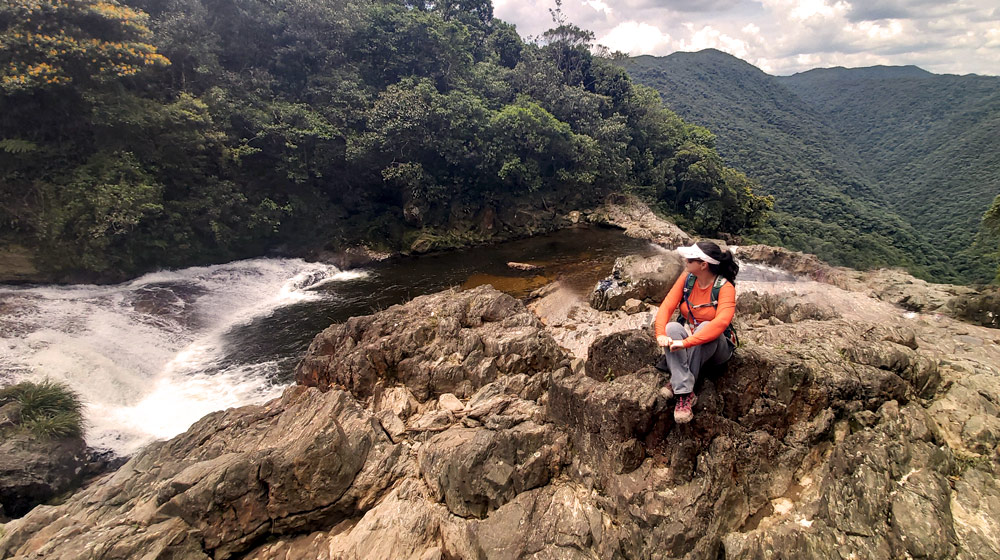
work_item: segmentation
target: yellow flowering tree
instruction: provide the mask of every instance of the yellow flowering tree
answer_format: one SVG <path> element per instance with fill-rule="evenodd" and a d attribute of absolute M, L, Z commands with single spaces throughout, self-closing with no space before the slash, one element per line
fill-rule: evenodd
<path fill-rule="evenodd" d="M 148 17 L 145 13 L 124 6 L 113 0 L 4 0 L 0 5 L 0 89 L 8 92 L 23 91 L 75 82 L 102 81 L 133 75 L 146 68 L 170 63 L 148 40 L 153 36 L 147 25 Z"/>

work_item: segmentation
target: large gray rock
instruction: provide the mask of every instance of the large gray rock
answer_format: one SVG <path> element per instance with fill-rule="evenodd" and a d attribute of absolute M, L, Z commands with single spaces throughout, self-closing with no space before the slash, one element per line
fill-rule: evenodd
<path fill-rule="evenodd" d="M 549 419 L 570 433 L 575 449 L 589 463 L 606 472 L 630 472 L 639 466 L 646 455 L 641 443 L 652 430 L 659 414 L 665 411 L 666 405 L 659 391 L 666 379 L 660 372 L 648 367 L 643 372 L 616 377 L 609 382 L 599 381 L 585 375 L 569 376 L 554 380 L 548 394 L 546 412 Z"/>
<path fill-rule="evenodd" d="M 876 426 L 853 433 L 833 448 L 829 463 L 820 469 L 822 478 L 817 490 L 790 509 L 765 520 L 757 529 L 728 533 L 722 540 L 726 558 L 749 559 L 768 559 L 775 550 L 795 550 L 797 558 L 954 558 L 959 544 L 950 505 L 951 493 L 947 477 L 954 473 L 955 464 L 950 453 L 935 444 L 931 418 L 916 404 L 901 408 L 891 400 L 879 410 Z"/>
<path fill-rule="evenodd" d="M 734 255 L 739 261 L 756 263 L 779 268 L 787 272 L 821 281 L 843 286 L 854 274 L 848 269 L 830 266 L 813 255 L 789 250 L 784 248 L 764 245 L 748 245 L 734 248 Z"/>
<path fill-rule="evenodd" d="M 955 528 L 962 546 L 958 559 L 980 558 L 1000 558 L 1000 488 L 995 473 L 990 473 L 970 467 L 956 482 L 950 506 L 953 517 L 956 521 Z"/>
<path fill-rule="evenodd" d="M 590 295 L 590 304 L 595 310 L 612 311 L 622 308 L 629 299 L 643 300 L 657 305 L 663 300 L 678 277 L 684 270 L 683 260 L 674 252 L 667 252 L 650 257 L 628 256 L 616 259 L 611 276 L 599 282 Z"/>
<path fill-rule="evenodd" d="M 944 395 L 930 404 L 929 410 L 935 417 L 941 428 L 944 438 L 952 448 L 963 449 L 968 445 L 972 450 L 989 452 L 991 441 L 991 426 L 995 425 L 995 419 L 1000 419 L 1000 386 L 997 382 L 997 375 L 982 373 L 962 378 L 954 382 Z"/>
<path fill-rule="evenodd" d="M 647 205 L 634 196 L 624 195 L 620 193 L 613 193 L 607 197 L 603 206 L 594 211 L 587 218 L 590 222 L 610 225 L 623 229 L 627 236 L 639 239 L 645 239 L 659 245 L 672 247 L 689 244 L 692 238 L 675 224 L 660 217 L 653 213 Z"/>
<path fill-rule="evenodd" d="M 545 485 L 557 474 L 566 458 L 567 448 L 566 436 L 549 426 L 525 422 L 506 430 L 497 431 L 484 428 L 470 428 L 454 427 L 433 437 L 419 450 L 419 461 L 421 474 L 437 500 L 445 503 L 451 512 L 462 517 L 483 517 L 524 491 Z"/>
<path fill-rule="evenodd" d="M 516 560 L 524 558 L 574 560 L 589 560 L 595 558 L 623 558 L 623 542 L 635 537 L 626 533 L 624 528 L 615 525 L 610 515 L 603 511 L 592 493 L 579 486 L 561 482 L 523 493 L 471 528 L 484 553 L 483 557 L 498 560 Z"/>
<path fill-rule="evenodd" d="M 244 552 L 271 533 L 308 532 L 357 515 L 361 508 L 366 509 L 402 474 L 397 471 L 400 447 L 392 443 L 370 415 L 346 393 L 294 387 L 281 398 L 264 406 L 253 406 L 210 414 L 172 441 L 150 445 L 110 477 L 77 494 L 74 505 L 79 515 L 66 514 L 67 507 L 39 509 L 8 525 L 8 535 L 0 543 L 0 556 L 36 554 L 51 558 L 76 558 L 81 546 L 79 536 L 87 533 L 95 557 L 126 557 L 148 548 L 183 557 L 191 546 L 189 535 L 197 535 L 201 554 L 223 559 Z M 44 527 L 44 539 L 20 527 Z"/>
<path fill-rule="evenodd" d="M 519 301 L 486 285 L 466 291 L 450 291 L 419 297 L 403 305 L 396 305 L 378 314 L 352 318 L 344 323 L 334 325 L 317 335 L 296 371 L 296 379 L 300 384 L 322 388 L 343 387 L 359 398 L 368 398 L 390 384 L 403 384 L 421 402 L 450 392 L 461 398 L 468 398 L 480 387 L 495 380 L 499 376 L 534 373 L 554 369 L 567 358 L 564 352 L 544 330 L 542 324 Z"/>
<path fill-rule="evenodd" d="M 44 502 L 79 485 L 82 479 L 82 474 L 88 462 L 85 441 L 79 437 L 46 440 L 15 432 L 13 428 L 9 428 L 0 438 L 0 516 L 20 517 L 36 505 Z"/>
<path fill-rule="evenodd" d="M 955 317 L 972 323 L 994 328 L 1000 328 L 1000 289 L 994 286 L 982 288 L 979 293 L 957 295 L 947 302 L 947 307 Z"/>
<path fill-rule="evenodd" d="M 796 323 L 805 320 L 827 320 L 840 317 L 836 310 L 831 307 L 823 307 L 813 303 L 796 301 L 786 295 L 780 296 L 773 294 L 759 294 L 755 292 L 750 292 L 739 295 L 736 312 L 741 321 L 745 322 L 751 319 L 766 319 L 775 318 L 786 323 L 791 322 Z"/>
<path fill-rule="evenodd" d="M 598 338 L 589 348 L 587 360 L 585 367 L 587 375 L 597 380 L 611 380 L 621 376 L 633 373 L 655 363 L 663 353 L 662 348 L 657 343 L 648 329 L 637 329 L 617 332 Z"/>

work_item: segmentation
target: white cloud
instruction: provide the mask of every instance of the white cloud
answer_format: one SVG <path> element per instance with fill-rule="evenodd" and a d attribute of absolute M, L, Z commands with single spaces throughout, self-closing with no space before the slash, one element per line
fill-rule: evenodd
<path fill-rule="evenodd" d="M 761 0 L 762 5 L 773 12 L 792 20 L 803 21 L 814 19 L 826 19 L 843 15 L 850 11 L 850 4 L 842 1 L 829 4 L 824 0 Z"/>
<path fill-rule="evenodd" d="M 703 26 L 697 30 L 692 23 L 684 24 L 690 32 L 690 37 L 679 40 L 679 50 L 686 51 L 694 51 L 712 48 L 721 50 L 742 58 L 748 56 L 748 45 L 746 41 L 730 36 L 711 26 Z"/>
<path fill-rule="evenodd" d="M 562 9 L 569 21 L 595 32 L 600 44 L 632 54 L 666 55 L 673 51 L 716 48 L 739 57 L 772 74 L 787 74 L 816 67 L 915 64 L 935 73 L 975 73 L 1000 75 L 1000 13 L 995 0 L 960 0 L 948 2 L 937 0 L 563 0 Z M 552 26 L 547 9 L 554 7 L 554 0 L 499 0 L 494 3 L 496 16 L 515 24 L 522 35 L 537 35 Z"/>
<path fill-rule="evenodd" d="M 865 35 L 869 38 L 882 41 L 891 40 L 903 32 L 903 26 L 901 22 L 897 20 L 891 20 L 884 23 L 880 23 L 869 21 L 863 21 L 857 24 L 850 24 L 845 27 L 845 31 L 849 32 L 859 32 Z"/>
<path fill-rule="evenodd" d="M 600 0 L 587 0 L 585 3 L 597 11 L 605 13 L 610 15 L 612 12 L 612 10 L 607 4 Z"/>
<path fill-rule="evenodd" d="M 1000 28 L 990 28 L 985 33 L 985 37 L 986 41 L 983 46 L 987 48 L 996 48 L 1000 49 Z"/>
<path fill-rule="evenodd" d="M 598 42 L 613 51 L 620 51 L 635 55 L 647 53 L 660 54 L 669 44 L 670 38 L 669 34 L 663 32 L 658 28 L 645 23 L 638 23 L 631 20 L 618 25 L 604 36 L 599 38 Z"/>

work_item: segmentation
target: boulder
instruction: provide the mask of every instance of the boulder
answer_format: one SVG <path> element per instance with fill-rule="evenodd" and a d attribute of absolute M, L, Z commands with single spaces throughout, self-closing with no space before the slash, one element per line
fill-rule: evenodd
<path fill-rule="evenodd" d="M 640 300 L 636 299 L 628 299 L 622 307 L 622 310 L 627 314 L 631 315 L 642 312 L 646 309 L 646 305 Z"/>
<path fill-rule="evenodd" d="M 790 273 L 820 281 L 842 286 L 848 283 L 853 274 L 849 269 L 830 266 L 813 255 L 789 250 L 784 248 L 762 245 L 748 245 L 733 248 L 733 254 L 739 261 L 757 263 L 779 268 Z"/>
<path fill-rule="evenodd" d="M 547 418 L 568 432 L 578 455 L 597 470 L 621 473 L 634 471 L 646 456 L 642 443 L 651 432 L 657 419 L 666 411 L 666 402 L 660 394 L 660 389 L 667 379 L 654 368 L 646 368 L 643 372 L 616 377 L 609 382 L 599 381 L 585 375 L 574 375 L 555 380 L 549 390 L 546 411 Z"/>
<path fill-rule="evenodd" d="M 535 271 L 541 269 L 542 267 L 528 263 L 518 262 L 512 261 L 507 263 L 508 267 L 516 270 L 527 271 Z"/>
<path fill-rule="evenodd" d="M 12 401 L 0 406 L 0 430 L 8 428 L 14 428 L 21 425 L 21 415 L 23 407 L 18 401 Z"/>
<path fill-rule="evenodd" d="M 662 246 L 674 247 L 689 244 L 692 238 L 675 224 L 658 216 L 645 204 L 636 197 L 619 193 L 613 193 L 607 197 L 603 205 L 588 216 L 588 220 L 593 223 L 606 224 L 623 229 L 627 236 L 639 239 L 645 239 Z"/>
<path fill-rule="evenodd" d="M 1000 289 L 993 287 L 985 287 L 978 293 L 957 295 L 947 302 L 946 306 L 954 317 L 973 323 L 993 328 L 1000 328 Z"/>
<path fill-rule="evenodd" d="M 419 404 L 411 392 L 406 387 L 400 386 L 395 387 L 382 387 L 374 396 L 373 411 L 377 412 L 386 411 L 390 412 L 402 419 L 406 419 L 419 409 Z"/>
<path fill-rule="evenodd" d="M 658 305 L 664 298 L 684 268 L 682 259 L 674 252 L 667 252 L 650 257 L 629 256 L 617 258 L 612 271 L 612 275 L 598 283 L 590 295 L 590 304 L 594 309 L 606 311 L 619 310 L 629 299 L 646 300 Z"/>
<path fill-rule="evenodd" d="M 470 290 L 446 292 L 419 297 L 403 305 L 396 305 L 378 314 L 352 318 L 344 323 L 333 325 L 318 335 L 296 369 L 296 379 L 300 384 L 322 388 L 343 387 L 359 398 L 366 399 L 390 384 L 402 384 L 421 402 L 450 392 L 461 398 L 468 398 L 480 387 L 504 375 L 529 374 L 554 369 L 567 358 L 564 352 L 544 330 L 538 319 L 517 300 L 487 285 Z"/>
<path fill-rule="evenodd" d="M 955 529 L 962 546 L 957 558 L 964 560 L 975 558 L 1000 558 L 1000 486 L 995 475 L 976 468 L 969 468 L 956 480 L 951 497 L 950 509 L 955 522 Z"/>
<path fill-rule="evenodd" d="M 203 557 L 226 558 L 245 552 L 270 533 L 307 532 L 332 525 L 370 508 L 376 495 L 384 492 L 399 476 L 400 448 L 385 435 L 374 418 L 344 391 L 321 392 L 305 387 L 292 387 L 281 398 L 263 406 L 250 406 L 210 414 L 175 439 L 146 447 L 110 477 L 81 491 L 67 508 L 92 509 L 88 515 L 69 515 L 49 509 L 35 512 L 8 525 L 8 535 L 0 541 L 0 556 L 40 554 L 48 558 L 76 558 L 80 549 L 79 537 L 86 534 L 94 555 L 109 557 L 135 556 L 139 551 L 158 550 L 162 557 Z M 20 529 L 40 526 L 46 529 L 38 539 Z M 193 542 L 187 537 L 196 535 L 198 555 L 186 556 Z"/>
<path fill-rule="evenodd" d="M 5 516 L 20 517 L 36 505 L 44 502 L 79 485 L 87 462 L 86 444 L 81 437 L 62 438 L 51 440 L 38 438 L 9 429 L 0 440 L 0 508 Z M 3 408 L 13 414 L 13 408 L 8 405 Z"/>
<path fill-rule="evenodd" d="M 566 458 L 567 437 L 550 426 L 525 422 L 506 430 L 454 427 L 434 436 L 419 451 L 420 472 L 436 499 L 444 503 L 452 513 L 462 517 L 484 517 L 522 492 L 547 484 L 559 471 Z"/>
<path fill-rule="evenodd" d="M 956 380 L 942 396 L 930 404 L 928 411 L 933 414 L 945 440 L 952 449 L 979 452 L 987 448 L 991 440 L 991 428 L 995 423 L 989 418 L 1000 419 L 1000 392 L 996 380 L 996 375 L 988 374 L 976 374 Z"/>
<path fill-rule="evenodd" d="M 976 453 L 987 456 L 994 454 L 1000 441 L 1000 417 L 984 414 L 978 414 L 969 418 L 964 424 L 962 431 L 962 440 L 966 447 Z"/>
<path fill-rule="evenodd" d="M 765 319 L 776 318 L 785 323 L 795 323 L 807 320 L 828 320 L 840 317 L 839 313 L 831 307 L 824 307 L 811 302 L 799 301 L 787 294 L 782 295 L 752 292 L 740 294 L 738 299 L 736 312 L 741 321 L 745 322 L 755 319 Z"/>
<path fill-rule="evenodd" d="M 448 411 L 454 414 L 458 414 L 464 411 L 465 406 L 454 394 L 446 393 L 440 396 L 438 400 L 439 409 Z"/>
<path fill-rule="evenodd" d="M 973 295 L 975 291 L 970 288 L 929 283 L 911 276 L 902 270 L 894 269 L 880 269 L 863 274 L 862 279 L 879 299 L 892 303 L 907 310 L 917 312 L 950 312 L 948 305 L 955 297 Z"/>
<path fill-rule="evenodd" d="M 655 363 L 661 357 L 663 352 L 649 331 L 637 329 L 619 332 L 600 337 L 590 346 L 585 368 L 587 375 L 597 380 L 609 380 L 638 371 Z"/>
<path fill-rule="evenodd" d="M 723 537 L 722 545 L 726 558 L 761 559 L 771 557 L 774 550 L 795 550 L 798 558 L 818 559 L 835 557 L 878 558 L 953 558 L 957 552 L 959 540 L 951 510 L 952 493 L 948 481 L 955 465 L 949 452 L 934 445 L 929 416 L 918 406 L 899 407 L 893 400 L 880 407 L 877 426 L 849 435 L 833 448 L 828 465 L 822 469 L 818 491 L 760 521 L 758 527 L 749 531 L 731 532 Z"/>
<path fill-rule="evenodd" d="M 522 558 L 546 558 L 572 560 L 588 560 L 592 558 L 623 558 L 622 542 L 632 540 L 626 528 L 614 524 L 610 515 L 604 512 L 592 493 L 579 486 L 565 483 L 557 483 L 523 493 L 474 526 L 472 530 L 486 557 L 507 560 Z"/>

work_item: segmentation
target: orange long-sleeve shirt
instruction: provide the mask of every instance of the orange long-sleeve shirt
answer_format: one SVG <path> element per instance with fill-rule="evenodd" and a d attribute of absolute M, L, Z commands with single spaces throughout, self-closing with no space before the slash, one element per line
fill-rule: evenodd
<path fill-rule="evenodd" d="M 718 297 L 718 305 L 716 309 L 709 305 L 693 309 L 694 317 L 699 324 L 708 321 L 708 325 L 699 332 L 684 339 L 683 343 L 685 347 L 696 346 L 716 339 L 723 333 L 733 319 L 735 311 L 735 289 L 732 283 L 726 282 L 721 286 Z M 655 322 L 655 332 L 657 336 L 666 335 L 666 326 L 674 311 L 680 306 L 681 312 L 689 323 L 693 324 L 687 304 L 682 303 L 684 287 L 688 274 L 683 272 L 673 286 L 659 307 Z M 712 285 L 701 289 L 696 282 L 689 295 L 689 301 L 694 306 L 711 303 Z"/>

